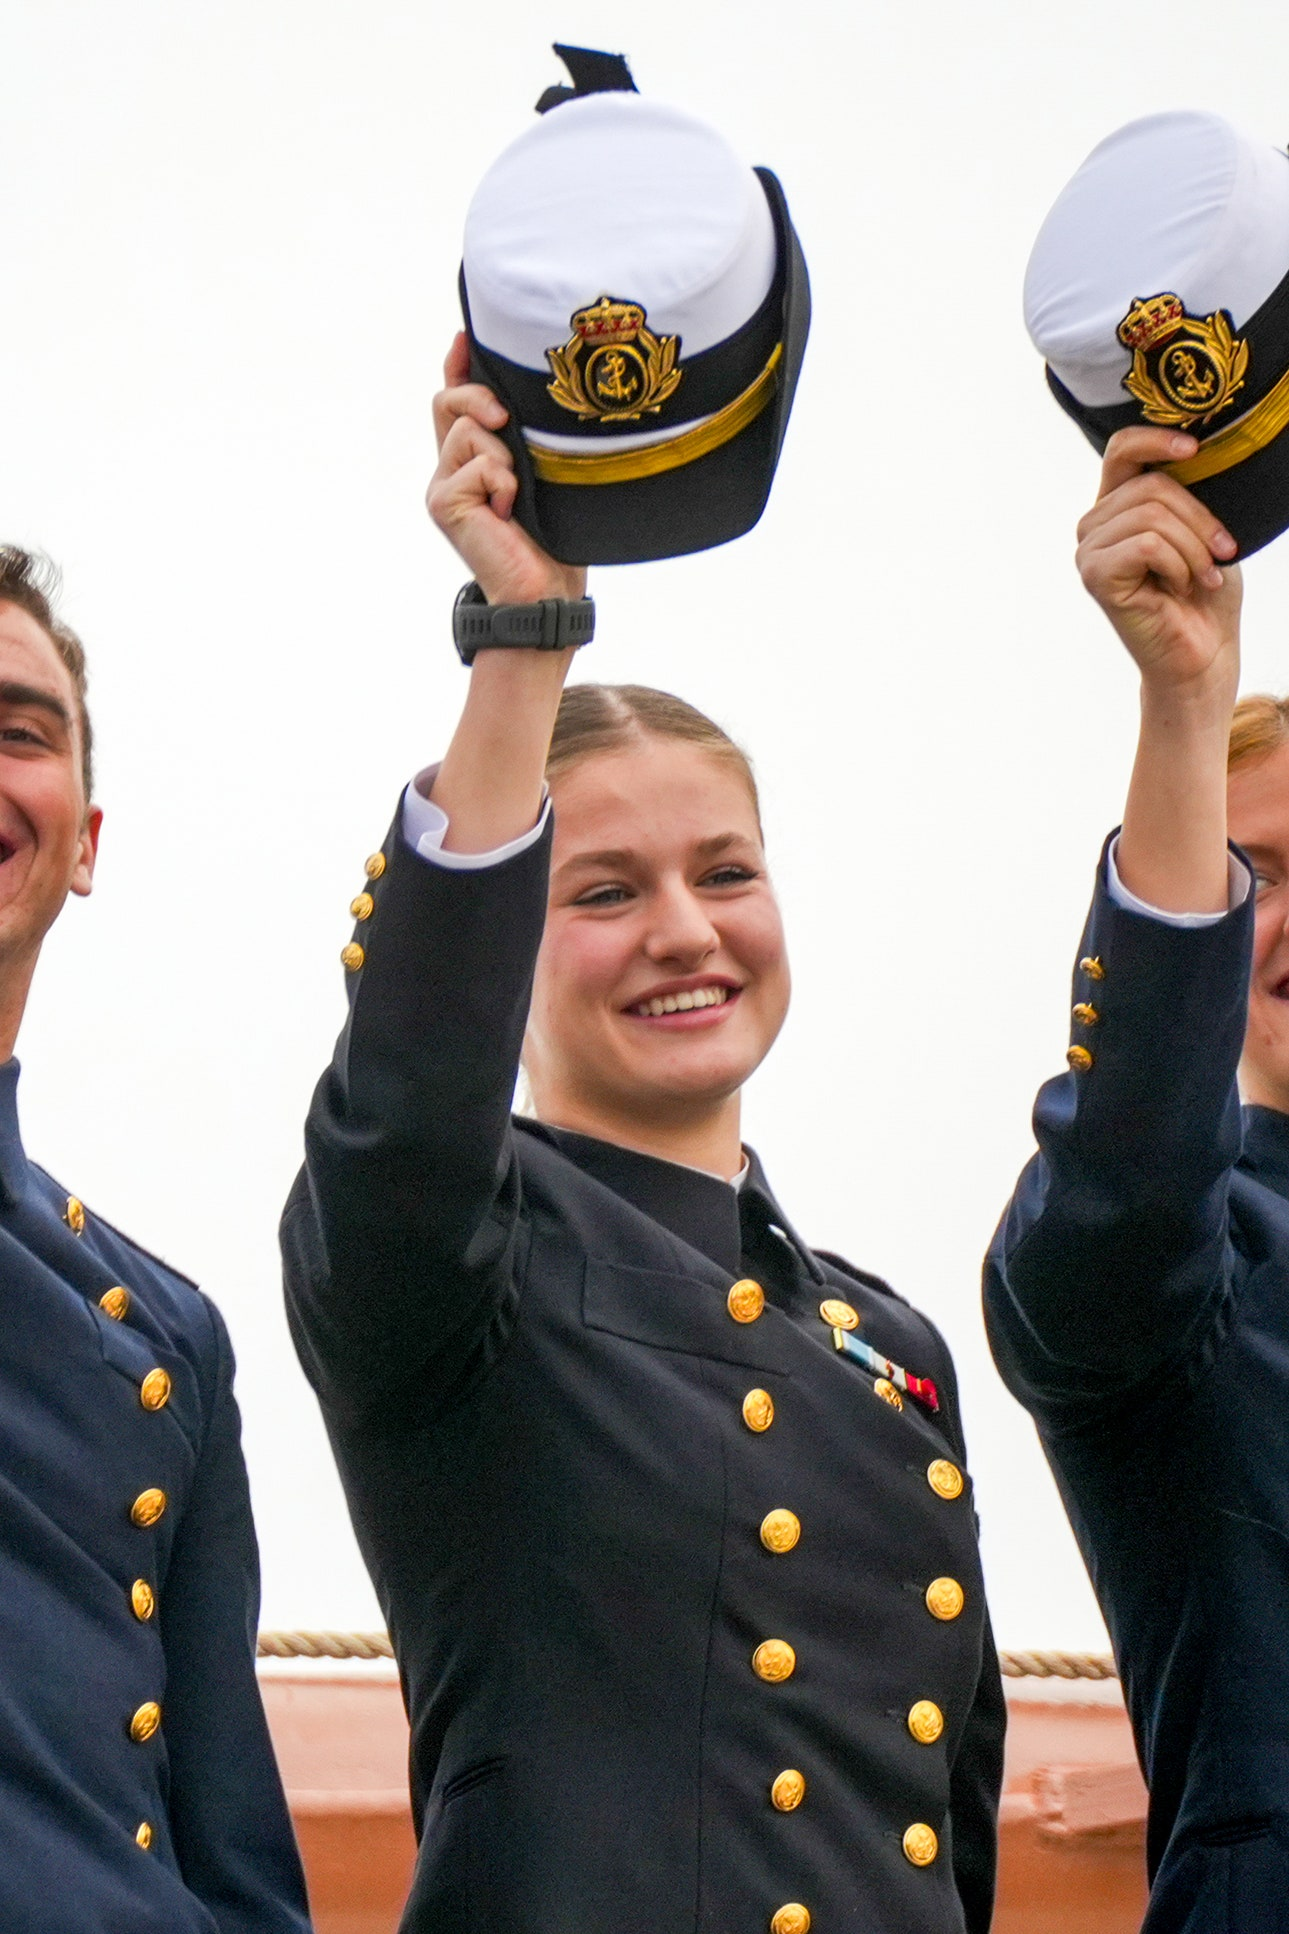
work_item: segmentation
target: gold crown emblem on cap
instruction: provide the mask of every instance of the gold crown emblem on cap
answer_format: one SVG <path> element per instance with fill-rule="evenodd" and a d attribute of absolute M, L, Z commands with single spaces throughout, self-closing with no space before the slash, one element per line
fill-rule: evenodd
<path fill-rule="evenodd" d="M 1188 428 L 1199 421 L 1205 423 L 1230 406 L 1245 382 L 1250 357 L 1247 341 L 1236 338 L 1229 313 L 1221 309 L 1204 318 L 1188 314 L 1180 297 L 1173 292 L 1162 292 L 1145 299 L 1136 298 L 1116 331 L 1122 344 L 1133 351 L 1132 366 L 1122 383 L 1138 403 L 1147 422 L 1174 428 Z"/>
<path fill-rule="evenodd" d="M 570 319 L 571 336 L 563 346 L 546 350 L 553 378 L 546 388 L 556 404 L 583 419 L 610 422 L 636 420 L 646 414 L 656 414 L 677 389 L 684 373 L 678 362 L 680 339 L 675 336 L 659 337 L 649 330 L 644 306 L 603 295 L 596 302 L 576 311 Z"/>

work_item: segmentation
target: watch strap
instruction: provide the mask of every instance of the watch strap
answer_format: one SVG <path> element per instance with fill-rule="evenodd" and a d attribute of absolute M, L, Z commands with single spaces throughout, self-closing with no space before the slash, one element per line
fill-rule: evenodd
<path fill-rule="evenodd" d="M 595 624 L 595 608 L 593 598 L 570 600 L 553 598 L 519 604 L 489 604 L 477 582 L 472 580 L 459 593 L 453 609 L 453 635 L 459 656 L 469 666 L 479 650 L 496 648 L 558 650 L 581 647 L 593 639 Z"/>

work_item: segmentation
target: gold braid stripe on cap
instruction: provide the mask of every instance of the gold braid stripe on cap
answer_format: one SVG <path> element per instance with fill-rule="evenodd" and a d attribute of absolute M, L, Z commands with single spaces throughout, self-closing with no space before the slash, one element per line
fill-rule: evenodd
<path fill-rule="evenodd" d="M 1277 438 L 1289 423 L 1289 370 L 1270 391 L 1242 417 L 1205 441 L 1194 457 L 1164 466 L 1168 474 L 1184 485 L 1190 485 L 1226 471 L 1261 451 Z"/>
<path fill-rule="evenodd" d="M 536 476 L 543 482 L 566 485 L 599 485 L 632 481 L 661 474 L 692 462 L 724 445 L 748 427 L 767 407 L 777 387 L 783 344 L 777 344 L 762 371 L 748 388 L 716 414 L 669 441 L 605 454 L 568 454 L 533 442 L 528 446 Z"/>

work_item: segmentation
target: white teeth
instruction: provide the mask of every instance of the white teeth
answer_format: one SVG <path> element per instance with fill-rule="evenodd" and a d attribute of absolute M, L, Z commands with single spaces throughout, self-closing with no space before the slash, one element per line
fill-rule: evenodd
<path fill-rule="evenodd" d="M 655 1018 L 680 1011 L 686 1011 L 724 1004 L 728 998 L 728 990 L 723 987 L 711 987 L 690 992 L 686 991 L 664 997 L 656 997 L 637 1006 L 635 1010 L 638 1014 Z"/>

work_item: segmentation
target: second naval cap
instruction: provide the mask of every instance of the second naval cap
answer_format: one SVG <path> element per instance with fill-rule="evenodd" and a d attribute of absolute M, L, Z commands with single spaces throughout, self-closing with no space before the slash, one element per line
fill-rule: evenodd
<path fill-rule="evenodd" d="M 1121 427 L 1144 423 L 1184 430 L 1201 443 L 1197 455 L 1166 467 L 1221 518 L 1247 556 L 1289 526 L 1289 155 L 1206 111 L 1173 111 L 1138 119 L 1095 147 L 1051 208 L 1034 245 L 1025 281 L 1025 317 L 1032 339 L 1046 360 L 1049 386 L 1098 451 Z"/>
<path fill-rule="evenodd" d="M 685 112 L 640 95 L 621 56 L 559 46 L 575 85 L 549 89 L 538 104 L 541 118 L 492 164 L 473 197 L 465 224 L 461 292 L 474 378 L 492 387 L 511 413 L 503 434 L 514 456 L 519 482 L 516 517 L 544 548 L 562 561 L 586 565 L 637 562 L 696 551 L 734 539 L 756 523 L 768 499 L 809 327 L 809 289 L 804 261 L 777 178 L 742 161 L 718 132 Z"/>

